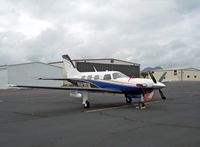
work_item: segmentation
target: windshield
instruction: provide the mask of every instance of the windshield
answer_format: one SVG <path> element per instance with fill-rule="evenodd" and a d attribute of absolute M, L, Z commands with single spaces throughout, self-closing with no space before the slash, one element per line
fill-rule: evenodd
<path fill-rule="evenodd" d="M 122 78 L 127 77 L 125 74 L 118 72 L 114 73 L 113 74 L 113 79 Z"/>

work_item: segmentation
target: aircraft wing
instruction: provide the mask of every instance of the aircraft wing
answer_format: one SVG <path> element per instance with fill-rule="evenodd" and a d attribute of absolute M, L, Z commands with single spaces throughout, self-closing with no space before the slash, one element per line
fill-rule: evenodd
<path fill-rule="evenodd" d="M 40 86 L 29 86 L 21 85 L 17 85 L 15 86 L 11 86 L 14 87 L 29 88 L 45 89 L 49 89 L 62 90 L 73 90 L 84 91 L 95 92 L 99 92 L 114 93 L 118 93 L 118 94 L 122 93 L 122 92 L 118 90 L 114 90 L 103 88 L 97 88 L 81 87 L 56 87 Z"/>
<path fill-rule="evenodd" d="M 56 80 L 67 81 L 74 85 L 74 86 L 78 87 L 82 87 L 89 88 L 87 87 L 92 88 L 100 88 L 98 86 L 92 83 L 87 81 L 88 80 L 76 78 L 39 78 L 39 80 Z"/>
<path fill-rule="evenodd" d="M 38 80 L 61 80 L 64 81 L 69 79 L 67 78 L 38 78 Z"/>

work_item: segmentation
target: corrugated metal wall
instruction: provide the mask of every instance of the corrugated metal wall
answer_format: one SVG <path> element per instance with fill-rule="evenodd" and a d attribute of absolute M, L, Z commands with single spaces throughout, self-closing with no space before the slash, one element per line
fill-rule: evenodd
<path fill-rule="evenodd" d="M 200 81 L 200 70 L 196 69 L 190 70 L 192 69 L 175 69 L 171 70 L 162 70 L 154 71 L 154 73 L 153 73 L 156 79 L 159 79 L 166 71 L 167 73 L 165 76 L 164 82 L 165 81 Z M 150 79 L 150 76 L 149 77 Z"/>
<path fill-rule="evenodd" d="M 8 76 L 7 71 L 8 73 L 7 68 L 0 68 L 0 89 L 2 89 L 7 88 L 8 82 Z"/>
<path fill-rule="evenodd" d="M 18 85 L 26 85 L 45 86 L 60 86 L 62 85 L 62 81 L 43 80 L 38 80 L 38 78 L 52 78 L 56 77 L 61 78 L 63 77 L 63 69 L 58 67 L 53 66 L 44 64 L 42 63 L 31 63 L 29 64 L 22 64 L 14 66 L 9 66 L 8 69 L 8 74 L 9 84 Z"/>
<path fill-rule="evenodd" d="M 94 66 L 97 70 L 98 71 L 107 71 L 105 70 L 112 71 L 119 71 L 127 75 L 127 76 L 131 76 L 135 75 L 133 76 L 138 77 L 140 76 L 140 66 L 129 65 L 125 65 L 109 64 L 102 64 L 94 63 L 80 62 L 76 62 L 77 69 L 81 72 L 95 71 L 94 70 Z"/>
<path fill-rule="evenodd" d="M 63 78 L 63 68 L 61 68 L 54 66 L 37 62 L 38 63 L 29 63 L 13 65 L 5 66 L 4 68 L 0 68 L 0 89 L 4 89 L 9 88 L 10 85 L 21 85 L 40 86 L 62 86 L 63 84 L 63 82 L 62 81 L 42 80 L 38 80 L 38 78 Z"/>

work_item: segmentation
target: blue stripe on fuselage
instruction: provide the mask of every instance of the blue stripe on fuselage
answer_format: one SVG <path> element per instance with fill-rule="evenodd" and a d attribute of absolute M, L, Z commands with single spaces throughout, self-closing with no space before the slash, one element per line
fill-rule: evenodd
<path fill-rule="evenodd" d="M 128 86 L 122 85 L 116 83 L 116 84 L 106 82 L 93 80 L 85 80 L 88 82 L 96 85 L 101 88 L 106 88 L 108 89 L 121 91 L 122 93 L 133 94 L 135 95 L 140 94 L 142 93 L 142 89 L 137 87 Z"/>

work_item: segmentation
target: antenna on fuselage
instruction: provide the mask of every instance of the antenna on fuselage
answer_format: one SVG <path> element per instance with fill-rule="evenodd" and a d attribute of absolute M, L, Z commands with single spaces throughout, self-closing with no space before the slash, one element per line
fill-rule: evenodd
<path fill-rule="evenodd" d="M 96 70 L 95 66 L 93 66 L 94 71 L 97 72 L 97 68 Z"/>

